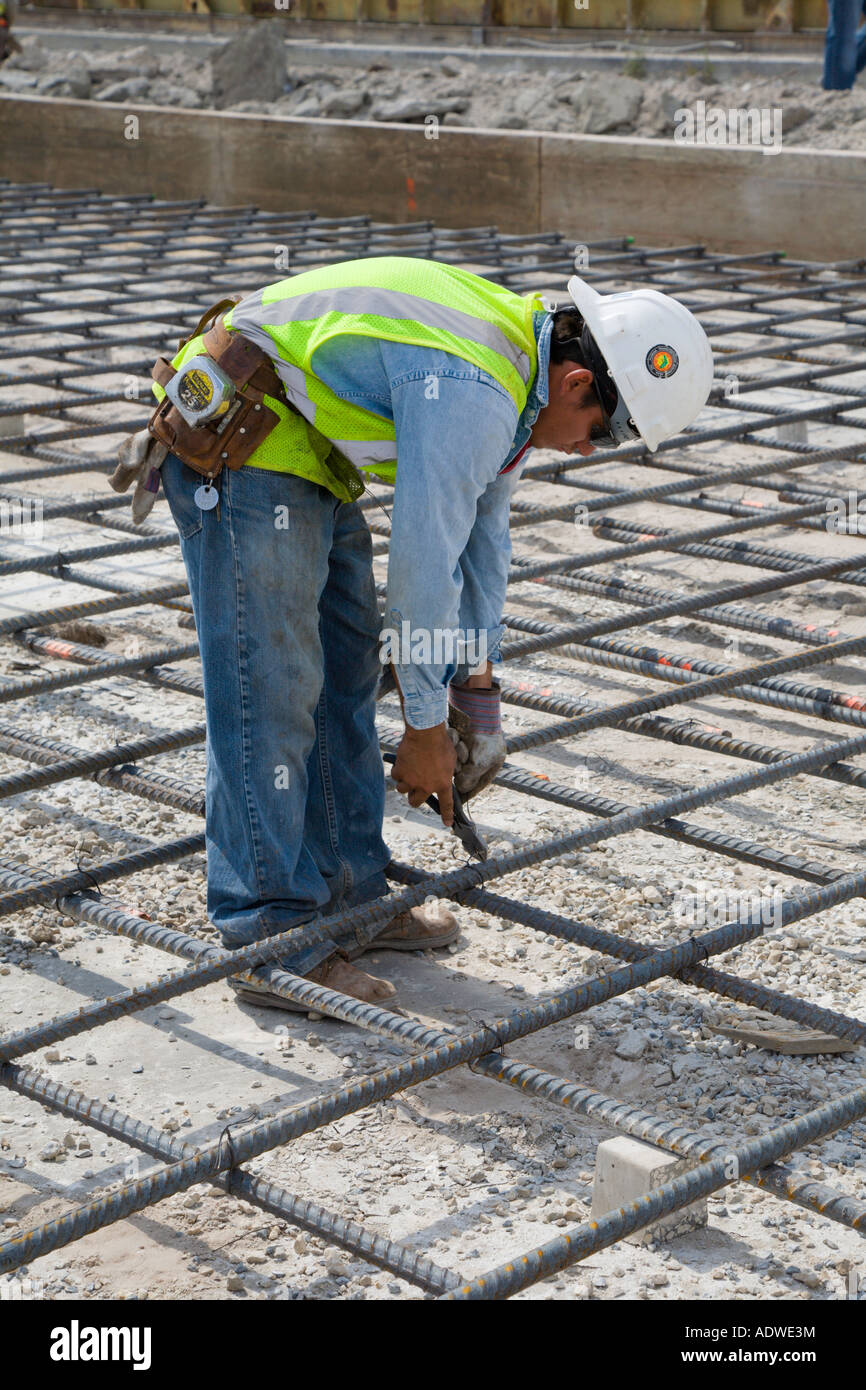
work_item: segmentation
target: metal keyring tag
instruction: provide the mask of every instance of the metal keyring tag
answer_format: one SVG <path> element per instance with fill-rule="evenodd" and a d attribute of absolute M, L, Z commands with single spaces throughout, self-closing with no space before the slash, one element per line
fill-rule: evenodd
<path fill-rule="evenodd" d="M 218 504 L 219 498 L 219 491 L 209 483 L 198 487 L 194 494 L 194 500 L 197 506 L 202 510 L 209 510 L 213 508 Z"/>

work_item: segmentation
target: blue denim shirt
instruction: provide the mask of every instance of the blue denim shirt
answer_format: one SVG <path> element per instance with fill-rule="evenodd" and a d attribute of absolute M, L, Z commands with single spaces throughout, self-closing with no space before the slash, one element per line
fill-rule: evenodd
<path fill-rule="evenodd" d="M 395 422 L 398 466 L 393 505 L 384 634 L 390 634 L 390 653 L 403 693 L 406 719 L 414 728 L 430 728 L 447 719 L 447 686 L 452 679 L 464 681 L 474 666 L 501 661 L 499 649 L 505 630 L 501 623 L 511 552 L 509 529 L 510 501 L 526 457 L 510 472 L 502 472 L 525 444 L 541 408 L 547 404 L 551 314 L 536 311 L 533 321 L 538 349 L 538 369 L 522 413 L 495 379 L 468 361 L 443 351 L 359 336 L 342 336 L 328 341 L 316 353 L 311 364 L 315 373 L 338 395 Z"/>

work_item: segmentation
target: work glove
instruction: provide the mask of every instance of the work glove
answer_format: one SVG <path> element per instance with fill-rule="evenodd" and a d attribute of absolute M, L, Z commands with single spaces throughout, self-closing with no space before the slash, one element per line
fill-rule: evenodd
<path fill-rule="evenodd" d="M 448 731 L 456 750 L 458 762 L 454 780 L 458 791 L 465 801 L 488 787 L 504 764 L 507 752 L 501 728 L 501 688 L 496 682 L 489 688 L 473 688 L 451 684 L 448 689 Z"/>
<path fill-rule="evenodd" d="M 376 689 L 375 697 L 377 703 L 391 693 L 400 693 L 395 678 L 392 664 L 389 662 L 383 666 Z"/>
<path fill-rule="evenodd" d="M 168 452 L 167 446 L 153 437 L 146 428 L 124 439 L 119 451 L 119 462 L 109 480 L 110 486 L 118 493 L 125 492 L 134 481 L 136 485 L 132 500 L 132 520 L 136 525 L 144 522 L 152 508 L 160 486 L 160 469 Z"/>

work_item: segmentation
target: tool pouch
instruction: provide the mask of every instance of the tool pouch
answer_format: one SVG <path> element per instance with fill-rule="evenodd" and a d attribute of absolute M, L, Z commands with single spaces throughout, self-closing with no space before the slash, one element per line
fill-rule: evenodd
<path fill-rule="evenodd" d="M 148 431 L 187 465 L 211 480 L 225 467 L 239 469 L 279 422 L 279 416 L 263 402 L 266 395 L 279 399 L 287 405 L 282 385 L 269 358 L 255 343 L 239 334 L 226 331 L 221 318 L 204 335 L 204 351 L 220 366 L 236 387 L 236 394 L 227 412 L 211 422 L 196 426 L 188 424 L 172 401 L 166 396 L 154 410 L 147 424 Z M 235 305 L 237 296 L 219 302 L 206 312 L 191 335 L 179 344 L 179 350 L 202 332 L 208 322 Z M 177 371 L 165 357 L 159 357 L 151 370 L 152 378 L 163 388 Z"/>

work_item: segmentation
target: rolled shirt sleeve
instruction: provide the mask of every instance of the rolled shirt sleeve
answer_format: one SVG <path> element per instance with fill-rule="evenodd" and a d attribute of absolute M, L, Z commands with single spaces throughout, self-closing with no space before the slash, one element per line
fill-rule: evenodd
<path fill-rule="evenodd" d="M 455 675 L 497 659 L 503 632 L 501 621 L 510 555 L 507 518 L 514 481 L 510 474 L 497 478 L 514 440 L 519 414 L 509 394 L 490 376 L 459 358 L 433 350 L 423 350 L 424 368 L 418 365 L 422 355 L 416 348 L 415 367 L 391 378 L 398 464 L 394 498 L 382 655 L 393 662 L 404 698 L 404 714 L 411 727 L 432 728 L 447 719 L 447 685 Z"/>
<path fill-rule="evenodd" d="M 497 477 L 479 497 L 474 525 L 460 561 L 463 583 L 460 608 L 461 627 L 486 632 L 486 659 L 495 664 L 501 661 L 500 646 L 507 630 L 501 621 L 506 595 L 511 555 L 510 518 L 511 499 L 523 468 L 520 464 L 515 471 Z M 460 664 L 452 679 L 460 685 L 478 668 L 470 660 Z"/>

